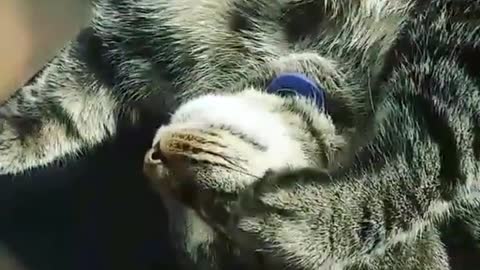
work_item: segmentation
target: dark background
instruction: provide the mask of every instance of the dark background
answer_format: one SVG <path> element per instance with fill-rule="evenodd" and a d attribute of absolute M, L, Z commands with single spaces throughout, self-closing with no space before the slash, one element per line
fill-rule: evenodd
<path fill-rule="evenodd" d="M 159 198 L 149 190 L 148 184 L 142 173 L 143 156 L 151 142 L 156 127 L 161 123 L 163 119 L 150 119 L 138 128 L 121 127 L 117 137 L 105 143 L 77 158 L 40 169 L 36 169 L 19 176 L 0 176 L 0 270 L 89 270 L 130 269 L 134 270 L 161 269 L 175 269 L 174 260 L 167 234 L 167 218 Z M 18 5 L 21 18 L 30 29 L 33 53 L 32 66 L 39 67 L 56 53 L 70 37 L 75 36 L 75 32 L 87 24 L 90 16 L 89 0 L 24 0 Z M 10 260 L 19 261 L 22 267 L 18 268 L 8 264 Z M 6 33 L 13 36 L 19 33 Z"/>
<path fill-rule="evenodd" d="M 161 269 L 175 269 L 173 255 L 168 241 L 166 216 L 159 198 L 151 192 L 141 170 L 143 155 L 151 141 L 154 128 L 123 128 L 116 139 L 101 146 L 80 159 L 33 171 L 23 176 L 9 177 L 0 175 L 0 242 L 29 270 L 71 270 L 130 269 L 134 270 Z"/>

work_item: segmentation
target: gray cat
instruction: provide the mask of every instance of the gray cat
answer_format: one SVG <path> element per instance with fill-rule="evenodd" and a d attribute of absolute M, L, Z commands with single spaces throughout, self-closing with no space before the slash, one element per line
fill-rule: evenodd
<path fill-rule="evenodd" d="M 99 0 L 93 2 L 94 14 L 90 29 L 66 46 L 29 85 L 19 90 L 0 110 L 0 173 L 12 174 L 53 162 L 69 155 L 77 155 L 114 135 L 119 121 L 125 120 L 132 124 L 140 117 L 143 103 L 159 96 L 163 113 L 173 112 L 184 103 L 184 118 L 176 116 L 171 125 L 189 124 L 209 108 L 218 108 L 228 96 L 233 100 L 231 110 L 220 109 L 226 119 L 206 118 L 197 123 L 225 133 L 242 148 L 227 144 L 226 151 L 239 151 L 231 159 L 209 153 L 210 160 L 189 159 L 188 163 L 171 163 L 197 172 L 186 178 L 175 174 L 171 179 L 190 179 L 185 188 L 159 188 L 166 198 L 174 195 L 170 210 L 179 209 L 176 239 L 181 250 L 195 267 L 219 267 L 246 252 L 256 262 L 259 254 L 270 263 L 297 269 L 324 269 L 330 267 L 369 267 L 381 269 L 448 269 L 445 252 L 436 232 L 436 222 L 470 211 L 476 204 L 480 154 L 480 134 L 478 74 L 478 29 L 479 1 L 347 0 Z M 324 107 L 319 107 L 312 99 L 272 93 L 261 94 L 274 79 L 291 72 L 304 75 L 325 91 Z M 220 202 L 215 212 L 208 195 L 185 201 L 174 190 L 196 194 L 208 194 Z M 234 114 L 234 108 L 249 110 L 243 101 L 250 94 L 259 101 L 245 102 L 259 114 Z M 186 147 L 178 151 L 191 158 L 190 152 L 202 157 L 199 149 Z M 238 118 L 249 123 L 235 130 L 230 127 Z M 198 103 L 209 94 L 216 95 L 213 103 Z M 257 157 L 255 164 L 249 164 L 250 155 Z M 212 177 L 216 171 L 227 178 Z M 271 120 L 256 123 L 264 116 Z"/>

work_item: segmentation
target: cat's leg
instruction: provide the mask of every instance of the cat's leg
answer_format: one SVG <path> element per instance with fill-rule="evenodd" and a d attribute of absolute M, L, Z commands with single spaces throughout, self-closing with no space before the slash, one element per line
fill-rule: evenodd
<path fill-rule="evenodd" d="M 0 106 L 0 174 L 14 174 L 35 167 L 45 165 L 62 157 L 69 154 L 77 154 L 86 147 L 92 146 L 102 141 L 115 132 L 118 104 L 115 98 L 107 88 L 99 83 L 83 61 L 76 57 L 77 53 L 73 45 L 68 45 L 59 55 L 48 64 L 32 83 L 20 89 L 4 104 Z"/>
<path fill-rule="evenodd" d="M 382 253 L 365 261 L 358 262 L 346 267 L 346 270 L 420 270 L 449 270 L 450 268 L 447 251 L 440 237 L 439 231 L 434 227 L 423 232 L 413 241 L 401 243 L 389 247 Z"/>
<path fill-rule="evenodd" d="M 431 215 L 436 215 L 441 207 L 451 207 L 446 203 L 429 201 L 439 197 L 434 184 L 424 183 L 422 188 L 416 190 L 413 186 L 407 188 L 401 180 L 396 181 L 383 174 L 368 174 L 369 179 L 335 180 L 334 176 L 316 170 L 304 169 L 290 172 L 271 173 L 241 194 L 238 205 L 233 208 L 229 231 L 239 245 L 246 248 L 262 250 L 262 254 L 270 254 L 274 257 L 279 258 L 300 269 L 328 269 L 345 266 L 362 258 L 373 258 L 380 252 L 390 246 L 415 240 L 419 233 L 430 227 L 434 219 Z M 397 174 L 396 169 L 388 168 L 390 174 Z"/>

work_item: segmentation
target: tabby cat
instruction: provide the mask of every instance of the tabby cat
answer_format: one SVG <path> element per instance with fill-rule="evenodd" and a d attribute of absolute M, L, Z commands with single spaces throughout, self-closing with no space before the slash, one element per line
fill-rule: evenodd
<path fill-rule="evenodd" d="M 95 0 L 93 4 L 93 18 L 89 29 L 65 47 L 36 78 L 0 107 L 0 174 L 13 174 L 48 164 L 68 155 L 77 155 L 113 136 L 121 120 L 133 123 L 143 114 L 145 104 L 153 101 L 161 114 L 168 114 L 184 104 L 175 114 L 169 135 L 159 132 L 158 138 L 175 135 L 182 127 L 182 144 L 213 144 L 214 152 L 203 154 L 204 148 L 181 148 L 189 163 L 175 161 L 169 171 L 179 172 L 177 165 L 194 174 L 187 177 L 174 173 L 170 179 L 191 179 L 179 188 L 159 188 L 171 205 L 173 224 L 180 223 L 174 233 L 180 248 L 197 269 L 219 267 L 233 256 L 284 266 L 295 269 L 319 269 L 348 266 L 390 269 L 447 269 L 446 256 L 435 228 L 436 223 L 476 206 L 480 159 L 479 66 L 474 59 L 478 56 L 480 1 L 440 0 L 343 0 Z M 305 76 L 326 91 L 323 108 L 308 98 L 263 93 L 272 80 L 291 71 Z M 191 200 L 185 200 L 175 190 L 190 193 Z M 236 156 L 226 158 L 218 153 L 219 149 Z M 159 162 L 153 158 L 157 174 Z"/>

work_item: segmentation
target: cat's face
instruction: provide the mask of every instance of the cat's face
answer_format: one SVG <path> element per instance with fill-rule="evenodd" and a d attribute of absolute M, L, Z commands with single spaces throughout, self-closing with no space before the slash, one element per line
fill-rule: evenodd
<path fill-rule="evenodd" d="M 209 95 L 194 99 L 180 107 L 173 115 L 169 124 L 161 127 L 157 132 L 151 148 L 145 156 L 145 172 L 152 180 L 155 187 L 167 196 L 171 196 L 194 208 L 200 205 L 211 205 L 210 209 L 195 209 L 205 216 L 218 204 L 224 207 L 234 200 L 237 194 L 270 170 L 281 170 L 286 168 L 307 167 L 328 168 L 346 146 L 344 137 L 336 131 L 329 116 L 320 110 L 304 97 L 282 97 L 251 89 L 235 94 L 213 96 Z M 209 204 L 206 200 L 213 200 Z"/>

